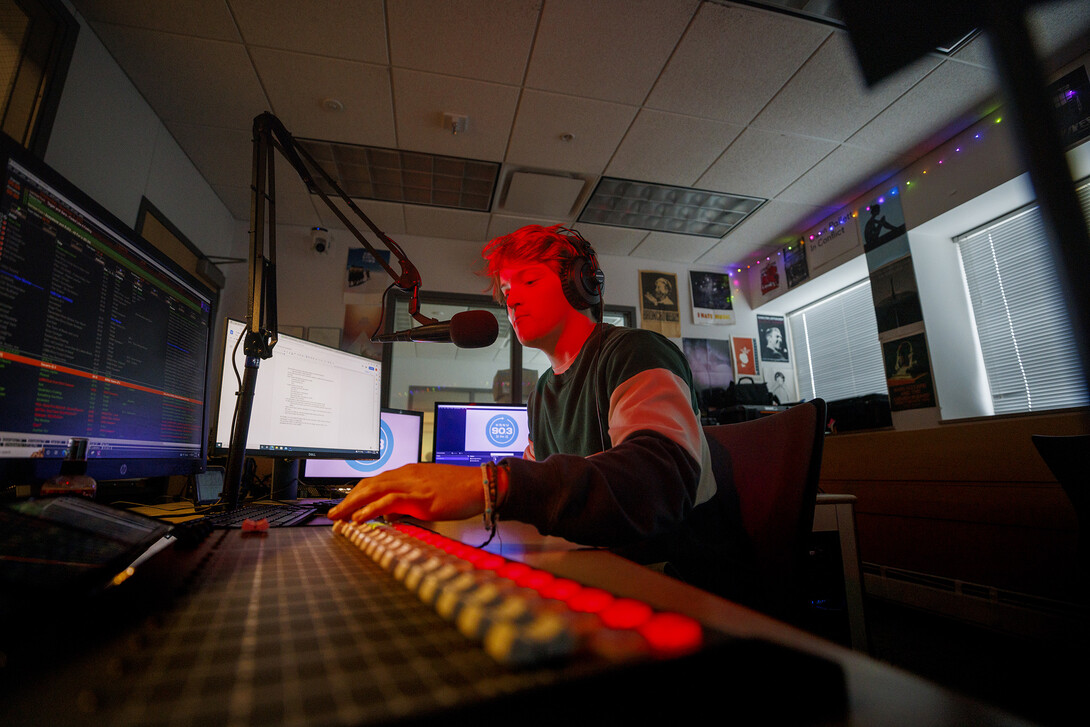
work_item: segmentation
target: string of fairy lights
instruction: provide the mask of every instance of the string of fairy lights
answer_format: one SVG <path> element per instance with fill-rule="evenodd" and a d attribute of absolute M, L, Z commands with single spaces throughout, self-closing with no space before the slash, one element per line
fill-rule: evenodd
<path fill-rule="evenodd" d="M 946 143 L 952 144 L 952 149 L 944 154 L 940 154 L 934 164 L 925 167 L 902 181 L 906 192 L 916 191 L 926 181 L 934 178 L 936 172 L 946 168 L 948 160 L 959 157 L 973 146 L 983 142 L 987 135 L 985 131 L 987 127 L 1001 124 L 1003 119 L 1002 115 L 996 114 L 966 140 Z M 782 258 L 785 250 L 789 252 L 794 251 L 797 246 L 804 246 L 809 242 L 815 242 L 826 235 L 835 234 L 837 229 L 858 218 L 860 210 L 856 208 L 850 212 L 845 212 L 808 234 L 800 236 L 796 242 L 787 245 L 775 254 Z M 773 256 L 769 254 L 763 260 L 758 258 L 748 265 L 737 264 L 732 271 L 728 268 L 727 273 L 734 281 L 735 286 L 740 285 L 734 275 L 771 261 Z M 872 201 L 880 205 L 885 203 L 887 197 L 894 197 L 900 194 L 901 184 L 895 184 Z M 861 209 L 865 212 L 869 210 L 870 201 Z"/>

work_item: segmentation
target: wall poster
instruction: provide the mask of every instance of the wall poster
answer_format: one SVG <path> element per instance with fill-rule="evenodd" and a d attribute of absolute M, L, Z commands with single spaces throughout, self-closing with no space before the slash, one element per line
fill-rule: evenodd
<path fill-rule="evenodd" d="M 785 363 L 790 361 L 787 345 L 784 318 L 780 316 L 757 315 L 758 337 L 760 348 L 760 360 L 764 362 L 778 362 Z"/>
<path fill-rule="evenodd" d="M 757 376 L 760 371 L 755 349 L 755 339 L 747 337 L 731 337 L 734 368 L 737 376 Z"/>
<path fill-rule="evenodd" d="M 932 407 L 936 405 L 935 395 L 925 334 L 922 332 L 902 338 L 882 343 L 891 411 Z"/>
<path fill-rule="evenodd" d="M 724 273 L 689 271 L 692 303 L 692 320 L 695 325 L 729 325 L 734 323 L 734 317 L 730 276 Z"/>
<path fill-rule="evenodd" d="M 639 270 L 641 309 L 641 328 L 656 331 L 668 337 L 680 338 L 680 317 L 677 290 L 677 276 L 673 273 Z"/>

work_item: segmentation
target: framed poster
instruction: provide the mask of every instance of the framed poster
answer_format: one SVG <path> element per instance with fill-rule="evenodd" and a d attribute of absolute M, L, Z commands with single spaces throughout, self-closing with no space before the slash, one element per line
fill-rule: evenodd
<path fill-rule="evenodd" d="M 936 401 L 925 335 L 923 332 L 882 343 L 891 411 L 932 407 L 936 405 Z"/>
<path fill-rule="evenodd" d="M 641 310 L 641 328 L 656 331 L 668 337 L 680 337 L 680 318 L 677 291 L 677 274 L 652 271 L 639 271 Z"/>
<path fill-rule="evenodd" d="M 693 323 L 699 325 L 728 325 L 734 323 L 734 319 L 730 275 L 722 273 L 695 271 L 689 271 L 692 305 L 692 315 Z"/>

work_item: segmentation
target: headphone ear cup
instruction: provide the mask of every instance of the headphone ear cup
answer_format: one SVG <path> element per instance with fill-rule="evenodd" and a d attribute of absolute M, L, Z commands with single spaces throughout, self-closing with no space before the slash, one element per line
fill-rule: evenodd
<path fill-rule="evenodd" d="M 577 257 L 572 259 L 566 264 L 565 274 L 561 276 L 562 288 L 567 299 L 572 306 L 578 310 L 586 309 L 599 304 L 601 299 L 600 271 L 590 264 L 589 260 L 584 257 Z"/>

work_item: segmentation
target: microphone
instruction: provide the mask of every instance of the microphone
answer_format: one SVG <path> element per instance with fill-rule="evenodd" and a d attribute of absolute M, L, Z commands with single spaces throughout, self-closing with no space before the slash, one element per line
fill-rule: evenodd
<path fill-rule="evenodd" d="M 452 316 L 450 321 L 438 322 L 387 334 L 380 334 L 370 338 L 371 342 L 412 342 L 453 343 L 460 348 L 478 348 L 490 346 L 498 337 L 498 323 L 496 317 L 488 311 L 477 310 L 460 312 Z"/>

